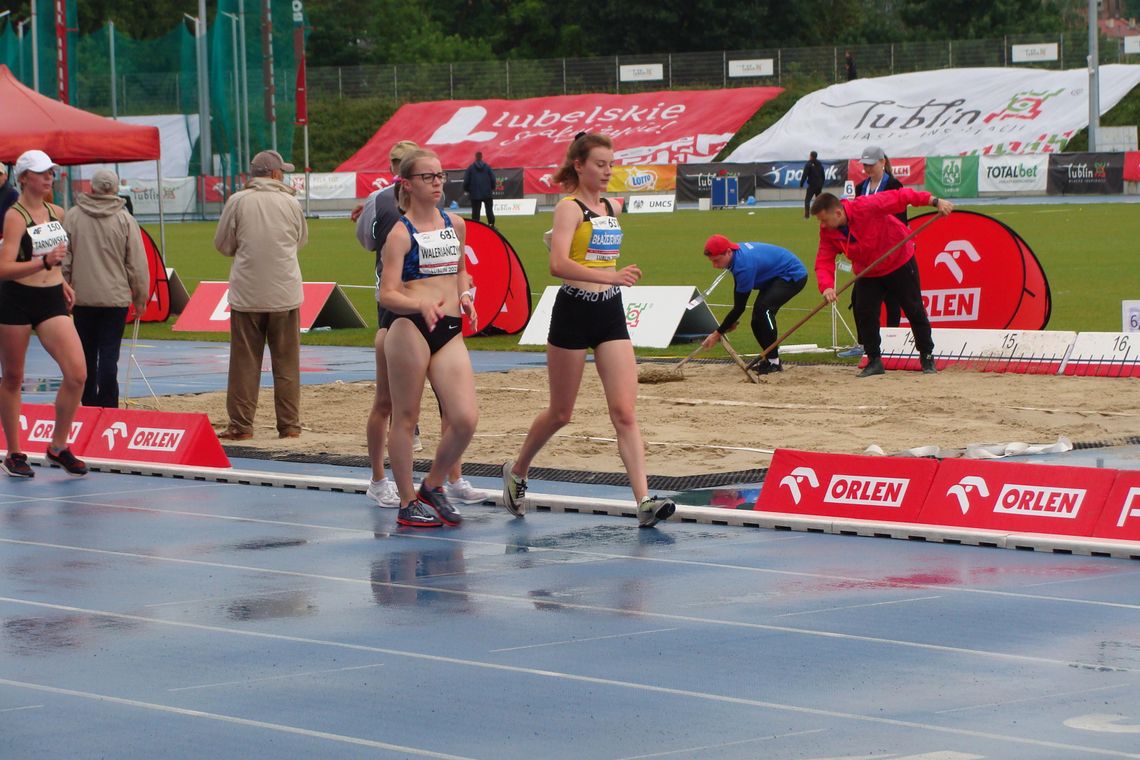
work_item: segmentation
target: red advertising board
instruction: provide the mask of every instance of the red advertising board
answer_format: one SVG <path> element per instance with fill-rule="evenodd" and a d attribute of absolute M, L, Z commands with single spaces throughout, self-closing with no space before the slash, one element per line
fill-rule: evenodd
<path fill-rule="evenodd" d="M 305 282 L 303 286 L 303 301 L 300 311 L 301 332 L 305 332 L 315 327 L 366 327 L 365 322 L 335 282 Z M 229 286 L 227 282 L 202 281 L 197 287 L 172 329 L 178 331 L 227 332 L 229 328 L 230 310 L 228 299 Z"/>
<path fill-rule="evenodd" d="M 356 172 L 356 198 L 366 198 L 375 191 L 383 189 L 393 184 L 394 178 L 390 171 L 385 170 L 383 171 L 362 171 Z"/>
<path fill-rule="evenodd" d="M 1140 151 L 1129 151 L 1125 153 L 1123 173 L 1123 179 L 1129 181 L 1140 182 Z"/>
<path fill-rule="evenodd" d="M 169 413 L 139 410 L 104 409 L 82 453 L 88 458 L 124 461 L 134 461 L 208 467 L 231 467 L 206 414 L 190 413 Z"/>
<path fill-rule="evenodd" d="M 906 157 L 898 158 L 890 157 L 891 173 L 905 186 L 922 186 L 925 181 L 925 157 Z M 858 185 L 867 177 L 866 168 L 858 159 L 848 161 L 848 174 L 847 179 Z"/>
<path fill-rule="evenodd" d="M 55 411 L 53 405 L 43 404 L 22 404 L 19 417 L 20 439 L 18 449 L 28 453 L 44 453 L 51 441 L 55 427 Z M 79 407 L 72 425 L 68 438 L 68 446 L 78 455 L 83 451 L 95 428 L 102 409 L 94 407 Z M 0 446 L 9 448 L 2 430 L 0 430 Z"/>
<path fill-rule="evenodd" d="M 1117 473 L 1113 470 L 1048 465 L 952 459 L 942 461 L 920 516 L 923 523 L 1011 532 L 1042 533 L 1072 536 L 1091 536 Z"/>
<path fill-rule="evenodd" d="M 991 217 L 967 211 L 957 211 L 936 221 L 915 238 L 915 255 L 920 274 L 923 302 L 933 327 L 1040 330 L 1047 324 L 1051 310 L 1051 295 L 1045 275 L 1035 255 L 1013 230 Z M 916 229 L 930 219 L 930 213 L 910 219 L 911 230 Z"/>
<path fill-rule="evenodd" d="M 916 522 L 938 466 L 936 461 L 925 459 L 826 454 L 783 449 L 777 449 L 769 468 L 755 509 L 759 511 L 899 522 Z"/>
<path fill-rule="evenodd" d="M 1121 471 L 1116 474 L 1115 482 L 1109 493 L 1100 517 L 1093 532 L 1094 536 L 1100 538 L 1134 541 L 1140 542 L 1140 471 Z"/>
<path fill-rule="evenodd" d="M 662 91 L 627 94 L 596 93 L 512 100 L 459 100 L 413 103 L 402 106 L 359 151 L 339 166 L 336 171 L 382 171 L 388 168 L 389 148 L 400 140 L 412 140 L 438 154 L 444 169 L 459 169 L 468 166 L 477 150 L 492 167 L 556 166 L 562 162 L 569 143 L 579 131 L 598 131 L 613 138 L 616 164 L 668 164 L 712 161 L 732 136 L 765 103 L 784 91 L 778 86 L 714 90 Z"/>

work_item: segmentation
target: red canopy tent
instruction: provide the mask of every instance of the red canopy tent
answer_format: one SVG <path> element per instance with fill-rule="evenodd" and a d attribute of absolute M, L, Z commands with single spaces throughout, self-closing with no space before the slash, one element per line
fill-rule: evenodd
<path fill-rule="evenodd" d="M 160 156 L 159 130 L 155 127 L 130 125 L 90 113 L 42 95 L 23 85 L 5 65 L 0 65 L 0 146 L 0 161 L 14 163 L 20 154 L 29 149 L 43 150 L 57 163 L 62 165 L 145 160 L 158 160 Z"/>
<path fill-rule="evenodd" d="M 158 166 L 158 180 L 161 187 L 161 147 L 158 127 L 126 124 L 79 109 L 40 94 L 22 84 L 5 65 L 0 65 L 0 160 L 11 165 L 25 150 L 36 149 L 43 150 L 59 165 L 155 160 Z M 152 302 L 155 287 L 165 282 L 165 269 L 162 265 L 161 254 L 148 247 L 151 269 Z M 165 249 L 165 228 L 162 200 L 159 194 L 160 236 Z M 169 313 L 169 302 L 164 297 L 166 308 Z M 157 252 L 158 262 L 153 261 Z M 161 278 L 155 273 L 156 266 Z"/>

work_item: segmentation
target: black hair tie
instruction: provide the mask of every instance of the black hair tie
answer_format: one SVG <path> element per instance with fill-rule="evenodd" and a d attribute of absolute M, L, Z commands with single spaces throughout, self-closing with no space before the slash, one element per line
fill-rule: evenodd
<path fill-rule="evenodd" d="M 575 141 L 589 134 L 585 131 L 579 131 L 575 136 Z"/>

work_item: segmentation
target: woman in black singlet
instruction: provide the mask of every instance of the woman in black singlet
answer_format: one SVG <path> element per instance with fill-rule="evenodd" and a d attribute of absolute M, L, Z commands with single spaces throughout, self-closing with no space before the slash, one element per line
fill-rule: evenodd
<path fill-rule="evenodd" d="M 465 316 L 474 327 L 478 323 L 465 264 L 465 223 L 460 217 L 437 209 L 446 176 L 437 157 L 432 151 L 416 150 L 402 158 L 399 173 L 399 206 L 407 210 L 383 242 L 379 304 L 390 312 L 384 346 L 392 405 L 392 418 L 388 449 L 392 472 L 401 496 L 397 524 L 425 528 L 459 524 L 463 518 L 445 496 L 442 488 L 449 470 L 458 463 L 474 433 L 478 415 L 472 366 L 462 335 L 462 321 Z M 425 378 L 430 381 L 439 401 L 444 425 L 431 468 L 417 492 L 412 483 L 412 439 L 420 408 Z"/>
<path fill-rule="evenodd" d="M 14 173 L 21 192 L 18 200 L 6 213 L 3 220 L 3 244 L 0 248 L 0 334 L 0 420 L 9 448 L 1 466 L 10 476 L 30 478 L 35 474 L 21 450 L 19 421 L 26 354 L 33 329 L 62 372 L 62 379 L 55 403 L 56 418 L 52 439 L 46 453 L 47 459 L 74 475 L 85 475 L 88 467 L 67 449 L 67 440 L 86 380 L 86 365 L 82 346 L 69 313 L 75 294 L 63 278 L 61 267 L 68 249 L 67 235 L 62 226 L 62 209 L 49 202 L 57 167 L 43 151 L 31 150 L 19 156 Z"/>

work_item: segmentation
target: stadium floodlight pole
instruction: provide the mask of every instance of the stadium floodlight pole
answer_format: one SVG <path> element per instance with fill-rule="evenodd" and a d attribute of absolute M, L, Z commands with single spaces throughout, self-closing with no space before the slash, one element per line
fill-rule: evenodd
<path fill-rule="evenodd" d="M 208 175 L 213 173 L 212 145 L 212 131 L 210 111 L 209 57 L 207 41 L 208 33 L 208 25 L 206 0 L 198 0 L 198 16 L 200 21 L 198 41 L 198 48 L 201 54 L 201 67 L 202 87 L 201 94 L 202 110 L 200 132 L 202 136 L 207 161 L 203 166 L 203 174 Z"/>
<path fill-rule="evenodd" d="M 239 55 L 238 32 L 239 17 L 235 14 L 227 12 L 219 12 L 231 20 L 231 34 L 234 75 L 234 100 L 235 110 L 233 115 L 236 131 L 236 165 L 235 177 L 241 172 L 242 162 L 242 121 L 241 98 L 241 82 L 239 66 Z"/>
<path fill-rule="evenodd" d="M 249 92 L 248 85 L 248 62 L 246 48 L 246 28 L 245 23 L 244 0 L 239 0 L 238 6 L 241 71 L 241 90 L 244 149 L 244 161 L 240 163 L 243 171 L 248 171 L 248 164 L 251 159 L 250 142 Z"/>
<path fill-rule="evenodd" d="M 117 77 L 116 66 L 115 35 L 114 21 L 108 21 L 108 28 L 109 50 L 110 74 L 110 86 L 111 112 L 112 118 L 117 118 L 117 88 L 116 81 Z"/>
<path fill-rule="evenodd" d="M 22 83 L 25 77 L 24 54 L 24 27 L 30 23 L 30 19 L 24 19 L 16 24 L 18 45 L 19 67 L 19 78 Z"/>
<path fill-rule="evenodd" d="M 1099 116 L 1099 62 L 1098 39 L 1098 16 L 1097 12 L 1098 0 L 1088 0 L 1089 46 L 1088 66 L 1089 70 L 1089 111 L 1088 148 L 1090 152 L 1096 152 L 1098 148 Z"/>
<path fill-rule="evenodd" d="M 195 45 L 196 57 L 199 113 L 199 133 L 200 179 L 197 189 L 199 205 L 203 220 L 205 217 L 205 177 L 208 173 L 209 155 L 208 139 L 203 117 L 204 111 L 203 101 L 204 97 L 202 49 L 198 44 Z M 197 17 L 184 13 L 184 17 L 193 22 L 195 39 L 200 37 L 200 21 Z M 163 191 L 159 186 L 159 196 L 161 197 Z"/>
<path fill-rule="evenodd" d="M 31 41 L 32 53 L 33 85 L 33 90 L 39 94 L 39 72 L 38 39 L 37 8 L 37 0 L 30 0 Z"/>

